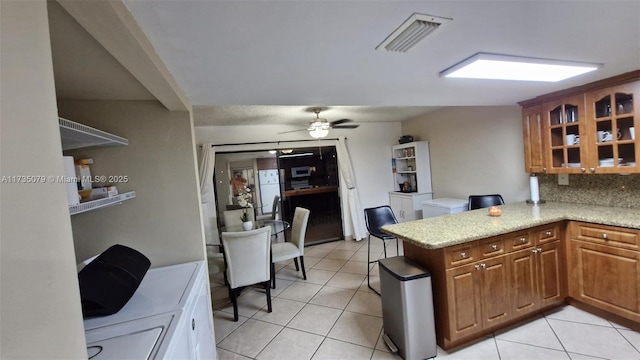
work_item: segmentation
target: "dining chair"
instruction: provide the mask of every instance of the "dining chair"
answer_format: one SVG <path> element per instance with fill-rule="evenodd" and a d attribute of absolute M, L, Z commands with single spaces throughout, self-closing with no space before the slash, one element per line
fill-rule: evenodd
<path fill-rule="evenodd" d="M 368 232 L 368 239 L 367 260 L 368 264 L 367 279 L 368 287 L 377 294 L 381 294 L 371 286 L 370 281 L 371 264 L 379 261 L 377 259 L 372 261 L 370 260 L 371 252 L 371 237 L 380 238 L 383 242 L 384 257 L 387 258 L 387 243 L 392 240 L 396 239 L 396 254 L 399 255 L 399 245 L 396 237 L 382 232 L 381 228 L 386 225 L 397 224 L 397 220 L 390 206 L 386 205 L 382 206 L 364 209 L 365 221 Z"/>
<path fill-rule="evenodd" d="M 241 225 L 242 223 L 241 218 L 246 211 L 249 216 L 249 220 L 253 221 L 255 218 L 253 208 L 243 208 L 241 209 L 229 210 L 223 211 L 223 215 L 224 225 L 226 226 Z"/>
<path fill-rule="evenodd" d="M 483 208 L 499 205 L 503 205 L 504 201 L 501 195 L 497 194 L 491 194 L 489 195 L 470 195 L 468 198 L 468 210 L 471 210 Z"/>
<path fill-rule="evenodd" d="M 268 312 L 272 312 L 270 281 L 271 275 L 271 250 L 270 246 L 271 242 L 270 236 L 271 228 L 267 226 L 254 230 L 235 232 L 225 232 L 221 233 L 223 250 L 226 266 L 226 274 L 228 283 L 229 295 L 233 305 L 234 313 L 234 321 L 238 322 L 238 312 L 237 299 L 244 288 L 253 285 L 262 285 L 265 289 L 267 298 Z"/>
<path fill-rule="evenodd" d="M 259 215 L 256 218 L 256 220 L 277 220 L 279 217 L 279 209 L 280 197 L 279 195 L 275 195 L 273 201 L 271 214 Z"/>
<path fill-rule="evenodd" d="M 301 267 L 304 280 L 307 279 L 304 263 L 304 246 L 306 233 L 310 212 L 307 208 L 296 207 L 294 213 L 291 230 L 291 240 L 280 243 L 275 243 L 271 245 L 272 253 L 271 273 L 272 281 L 272 287 L 275 288 L 275 262 L 278 262 L 293 259 L 297 272 Z M 298 264 L 298 257 L 300 260 L 300 264 Z"/>
<path fill-rule="evenodd" d="M 213 276 L 220 273 L 223 274 L 224 285 L 228 285 L 228 283 L 225 271 L 226 267 L 222 245 L 221 243 L 219 244 L 206 244 L 207 259 L 209 274 Z"/>

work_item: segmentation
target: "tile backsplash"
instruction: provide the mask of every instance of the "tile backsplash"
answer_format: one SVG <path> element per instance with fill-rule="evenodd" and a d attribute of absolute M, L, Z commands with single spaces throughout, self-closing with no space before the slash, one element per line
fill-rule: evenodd
<path fill-rule="evenodd" d="M 636 174 L 626 175 L 569 175 L 569 186 L 558 185 L 558 175 L 539 174 L 540 198 L 549 201 L 567 202 L 591 205 L 598 205 L 631 208 L 640 208 L 640 175 Z"/>

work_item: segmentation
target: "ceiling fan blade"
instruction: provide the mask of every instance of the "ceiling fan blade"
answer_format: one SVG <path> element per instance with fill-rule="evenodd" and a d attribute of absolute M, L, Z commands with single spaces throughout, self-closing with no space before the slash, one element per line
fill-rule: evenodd
<path fill-rule="evenodd" d="M 309 129 L 305 128 L 304 129 L 290 130 L 291 131 L 278 132 L 278 134 L 292 133 L 293 132 L 306 131 Z"/>
<path fill-rule="evenodd" d="M 337 120 L 330 122 L 331 126 L 342 124 L 347 122 L 351 122 L 354 120 L 348 119 L 340 119 L 338 120 Z"/>
<path fill-rule="evenodd" d="M 359 125 L 354 124 L 352 125 L 342 125 L 332 126 L 333 129 L 354 129 L 359 127 Z"/>

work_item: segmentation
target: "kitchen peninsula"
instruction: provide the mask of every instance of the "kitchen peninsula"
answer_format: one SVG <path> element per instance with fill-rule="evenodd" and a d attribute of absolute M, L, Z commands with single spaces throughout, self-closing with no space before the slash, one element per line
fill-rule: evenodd
<path fill-rule="evenodd" d="M 551 202 L 536 207 L 523 202 L 501 206 L 502 216 L 493 217 L 484 209 L 386 226 L 382 230 L 403 239 L 405 256 L 423 265 L 431 272 L 436 320 L 436 338 L 441 347 L 448 349 L 534 316 L 543 311 L 567 302 L 636 329 L 640 328 L 640 209 L 634 209 Z"/>

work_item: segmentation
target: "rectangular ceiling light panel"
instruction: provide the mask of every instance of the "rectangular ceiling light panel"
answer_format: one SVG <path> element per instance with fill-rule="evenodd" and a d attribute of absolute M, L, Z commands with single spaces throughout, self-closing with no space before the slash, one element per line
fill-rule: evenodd
<path fill-rule="evenodd" d="M 406 52 L 415 45 L 422 39 L 435 30 L 442 24 L 452 20 L 453 19 L 423 14 L 414 13 L 381 43 L 376 48 L 376 50 L 384 50 L 398 52 Z"/>
<path fill-rule="evenodd" d="M 478 53 L 441 72 L 439 76 L 461 78 L 534 81 L 551 82 L 555 82 L 596 70 L 604 65 L 598 64 L 534 58 L 520 57 L 516 56 L 482 53 Z"/>

